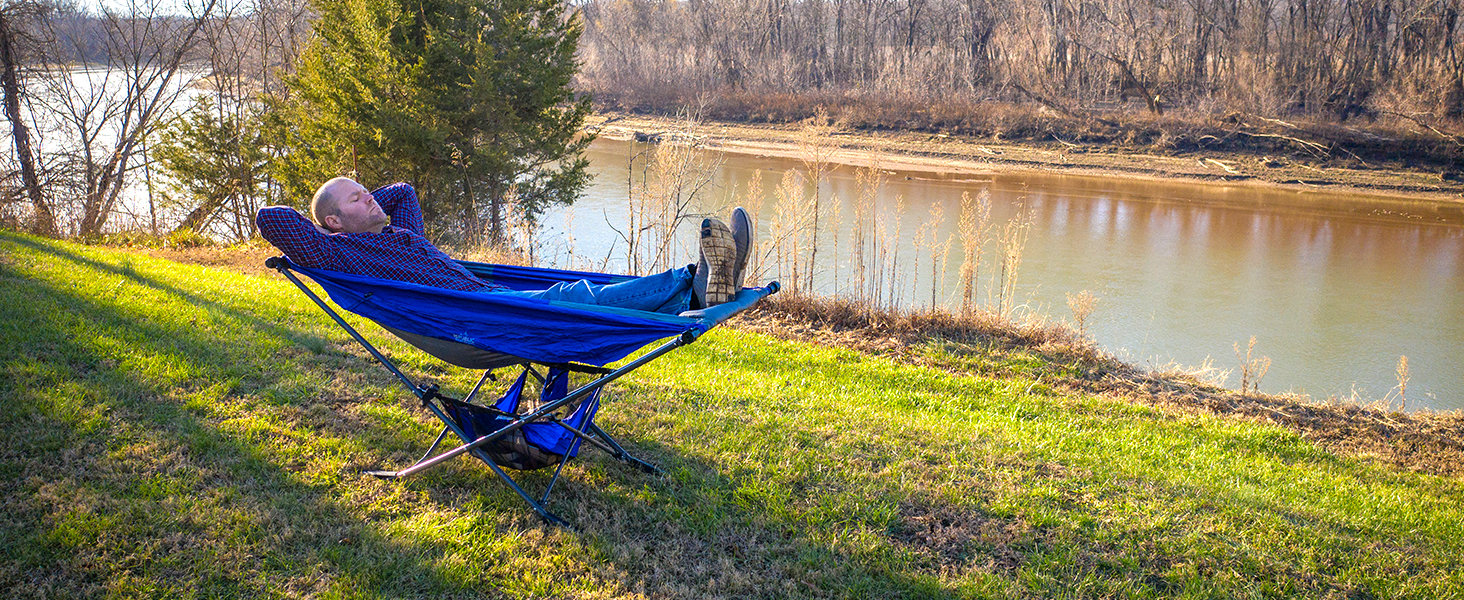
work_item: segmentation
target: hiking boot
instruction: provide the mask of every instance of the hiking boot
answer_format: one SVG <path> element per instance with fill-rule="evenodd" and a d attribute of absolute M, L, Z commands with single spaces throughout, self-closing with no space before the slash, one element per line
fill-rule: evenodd
<path fill-rule="evenodd" d="M 701 277 L 704 271 L 706 284 L 703 296 L 705 306 L 709 307 L 724 303 L 731 299 L 737 292 L 734 279 L 736 275 L 736 246 L 731 230 L 722 222 L 714 218 L 705 218 L 702 223 L 700 233 L 701 260 L 706 269 L 698 268 L 697 278 Z M 694 278 L 693 287 L 696 283 Z"/>
<path fill-rule="evenodd" d="M 747 265 L 755 230 L 755 227 L 750 217 L 742 207 L 737 207 L 732 210 L 730 227 L 735 244 L 734 285 L 734 290 L 741 290 L 744 286 L 744 275 Z"/>
<path fill-rule="evenodd" d="M 706 300 L 706 295 L 708 275 L 710 268 L 706 260 L 705 256 L 701 256 L 697 264 L 688 266 L 693 272 L 692 287 L 693 298 L 694 300 L 692 309 L 703 309 L 708 307 Z"/>

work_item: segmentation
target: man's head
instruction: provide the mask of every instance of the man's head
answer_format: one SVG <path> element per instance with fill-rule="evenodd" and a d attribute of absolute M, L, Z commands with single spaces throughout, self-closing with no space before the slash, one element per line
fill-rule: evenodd
<path fill-rule="evenodd" d="M 312 199 L 311 212 L 316 222 L 330 231 L 348 233 L 371 232 L 380 232 L 389 222 L 388 217 L 376 202 L 374 196 L 362 185 L 351 179 L 343 177 L 337 177 L 328 181 L 319 188 Z"/>

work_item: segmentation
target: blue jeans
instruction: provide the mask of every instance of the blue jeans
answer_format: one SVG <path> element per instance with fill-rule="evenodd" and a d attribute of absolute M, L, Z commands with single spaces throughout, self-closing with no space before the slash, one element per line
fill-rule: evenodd
<path fill-rule="evenodd" d="M 584 280 L 557 283 L 545 290 L 496 292 L 524 297 L 664 313 L 673 315 L 689 310 L 692 296 L 692 274 L 689 269 L 682 267 L 661 273 L 612 284 L 592 284 Z"/>

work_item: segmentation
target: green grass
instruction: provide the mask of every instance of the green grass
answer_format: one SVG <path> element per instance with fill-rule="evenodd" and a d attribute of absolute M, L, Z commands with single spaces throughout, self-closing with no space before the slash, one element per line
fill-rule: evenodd
<path fill-rule="evenodd" d="M 668 475 L 651 477 L 588 449 L 566 472 L 551 507 L 579 527 L 574 531 L 544 527 L 483 465 L 464 459 L 395 484 L 361 476 L 360 470 L 409 463 L 436 435 L 434 424 L 411 396 L 287 283 L 9 233 L 0 234 L 0 499 L 0 587 L 7 597 L 705 597 L 1230 597 L 1464 598 L 1464 484 L 1335 456 L 1280 428 L 1217 417 L 1175 414 L 1096 397 L 1063 395 L 1020 375 L 1038 370 L 1027 353 L 1011 353 L 1005 379 L 958 376 L 847 351 L 791 343 L 722 328 L 613 385 L 600 421 Z M 472 381 L 364 324 L 363 331 L 416 375 L 461 391 Z M 549 477 L 536 471 L 521 477 L 534 490 Z"/>

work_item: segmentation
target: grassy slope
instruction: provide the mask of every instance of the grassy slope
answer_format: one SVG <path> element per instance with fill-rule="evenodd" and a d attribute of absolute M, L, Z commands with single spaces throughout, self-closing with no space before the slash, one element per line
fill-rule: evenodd
<path fill-rule="evenodd" d="M 0 587 L 19 597 L 166 596 L 472 597 L 481 595 L 615 597 L 707 596 L 1464 597 L 1464 483 L 1334 457 L 1278 427 L 1211 417 L 1173 414 L 1100 398 L 1059 395 L 1027 380 L 962 377 L 866 356 L 721 329 L 614 386 L 600 420 L 669 475 L 650 477 L 591 451 L 567 471 L 553 507 L 581 527 L 575 532 L 544 528 L 483 466 L 463 459 L 404 483 L 383 483 L 357 474 L 362 469 L 411 461 L 437 431 L 412 398 L 287 283 L 6 233 L 0 235 L 0 465 Z M 369 334 L 414 373 L 462 390 L 472 375 L 447 371 L 369 326 Z M 548 474 L 524 476 L 534 489 Z"/>

